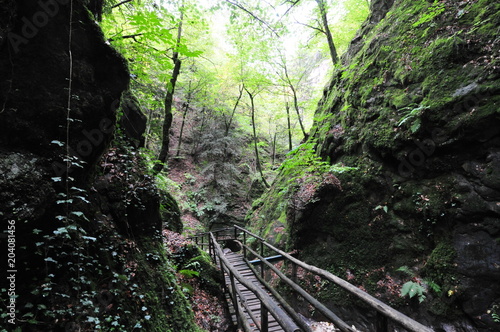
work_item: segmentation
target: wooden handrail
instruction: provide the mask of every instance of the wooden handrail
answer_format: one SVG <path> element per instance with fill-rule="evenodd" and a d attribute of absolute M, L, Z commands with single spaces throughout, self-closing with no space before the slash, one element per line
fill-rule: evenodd
<path fill-rule="evenodd" d="M 257 239 L 267 247 L 277 253 L 285 257 L 294 264 L 301 267 L 305 270 L 321 276 L 337 285 L 366 303 L 371 307 L 384 316 L 401 325 L 412 332 L 433 332 L 432 329 L 414 320 L 384 303 L 358 288 L 357 287 L 327 271 L 300 261 L 287 253 L 273 246 L 260 237 L 239 226 L 234 225 L 235 228 Z M 251 253 L 256 255 L 255 251 Z M 267 263 L 264 259 L 263 263 Z"/>
<path fill-rule="evenodd" d="M 250 252 L 257 257 L 266 265 L 271 269 L 287 284 L 296 292 L 305 299 L 317 309 L 343 332 L 353 332 L 354 330 L 342 320 L 334 313 L 308 293 L 301 287 L 291 280 L 272 264 L 267 261 L 260 255 L 258 253 L 247 247 Z"/>
<path fill-rule="evenodd" d="M 240 274 L 230 263 L 225 256 L 214 235 L 210 234 L 214 250 L 219 259 L 225 267 L 227 271 L 243 285 L 257 296 L 261 303 L 261 308 L 263 305 L 276 320 L 286 331 L 297 332 L 301 332 L 293 320 L 290 319 L 283 309 L 278 306 L 274 306 L 271 297 L 263 289 L 259 288 Z M 253 321 L 258 326 L 260 326 L 260 322 Z M 233 291 L 235 291 L 234 285 L 232 285 Z M 237 303 L 233 304 L 237 306 Z"/>

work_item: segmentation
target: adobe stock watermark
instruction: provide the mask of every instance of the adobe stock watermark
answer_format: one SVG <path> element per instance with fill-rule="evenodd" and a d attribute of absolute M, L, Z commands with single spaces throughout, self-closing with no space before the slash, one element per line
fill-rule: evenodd
<path fill-rule="evenodd" d="M 419 168 L 423 166 L 428 159 L 434 154 L 438 145 L 445 142 L 448 138 L 445 131 L 442 129 L 436 128 L 431 133 L 431 137 L 420 141 L 418 140 L 414 140 L 415 148 L 400 161 L 398 168 L 398 172 L 401 177 L 408 178 Z M 481 100 L 490 96 L 490 94 L 473 94 L 453 106 L 453 114 L 463 113 L 468 112 L 472 115 Z M 454 96 L 464 93 L 470 92 L 467 87 L 457 90 Z M 469 86 L 476 88 L 477 84 L 474 83 Z"/>
<path fill-rule="evenodd" d="M 411 176 L 414 171 L 418 168 L 424 165 L 427 159 L 434 154 L 437 145 L 446 141 L 445 131 L 441 129 L 434 129 L 431 134 L 431 138 L 426 139 L 422 141 L 414 140 L 416 148 L 409 153 L 400 163 L 398 167 L 398 172 L 400 176 L 407 178 Z"/>
<path fill-rule="evenodd" d="M 105 134 L 111 134 L 114 130 L 114 122 L 108 118 L 103 118 L 100 122 L 98 127 L 91 130 L 83 129 L 80 133 L 86 138 L 81 140 L 73 147 L 68 148 L 69 155 L 65 156 L 64 163 L 56 161 L 52 163 L 52 168 L 57 177 L 60 177 L 67 173 L 70 173 L 78 163 L 86 157 L 90 156 L 97 146 L 101 145 L 105 138 Z M 119 106 L 120 102 L 119 100 L 115 100 L 110 107 L 115 112 Z M 57 141 L 53 141 L 53 143 L 63 146 L 65 143 Z"/>
<path fill-rule="evenodd" d="M 6 310 L 8 324 L 15 324 L 16 320 L 16 300 L 17 296 L 16 287 L 16 276 L 17 272 L 16 263 L 16 224 L 15 220 L 8 220 L 7 224 L 7 270 L 6 268 L 7 275 L 6 280 L 7 278 L 8 294 L 8 300 Z"/>
<path fill-rule="evenodd" d="M 21 45 L 26 44 L 39 33 L 40 29 L 44 28 L 49 23 L 50 19 L 58 15 L 60 9 L 60 5 L 66 5 L 72 0 L 39 0 L 38 4 L 41 9 L 34 13 L 31 18 L 25 17 L 21 18 L 22 25 L 21 30 L 21 34 L 17 34 L 12 32 L 8 33 L 7 37 L 15 53 L 19 53 Z"/>

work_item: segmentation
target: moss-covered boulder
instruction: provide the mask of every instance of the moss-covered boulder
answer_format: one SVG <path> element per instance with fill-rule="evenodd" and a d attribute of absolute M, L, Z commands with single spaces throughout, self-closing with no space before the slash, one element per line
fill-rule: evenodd
<path fill-rule="evenodd" d="M 122 140 L 117 140 L 111 148 L 121 96 L 128 86 L 130 76 L 125 60 L 106 43 L 93 15 L 98 15 L 103 2 L 82 0 L 66 1 L 59 0 L 49 1 L 0 0 L 0 222 L 3 230 L 10 229 L 9 236 L 0 236 L 0 248 L 11 248 L 11 272 L 15 277 L 9 288 L 1 287 L 0 294 L 4 307 L 11 306 L 0 314 L 2 331 L 131 331 L 135 330 L 189 332 L 198 330 L 190 304 L 179 286 L 175 268 L 167 257 L 161 235 L 160 195 L 139 154 Z M 176 207 L 172 202 L 166 208 Z"/>
<path fill-rule="evenodd" d="M 296 162 L 304 158 L 304 151 L 294 155 L 288 163 L 293 170 L 283 171 L 270 192 L 258 203 L 249 218 L 250 226 L 261 234 L 278 226 L 288 231 L 280 240 L 287 239 L 290 247 L 300 248 L 302 259 L 333 271 L 401 309 L 422 322 L 442 330 L 491 331 L 499 328 L 500 289 L 497 281 L 500 276 L 500 193 L 498 185 L 500 146 L 500 45 L 498 38 L 500 23 L 500 4 L 488 0 L 462 1 L 382 1 L 372 1 L 372 14 L 338 66 L 319 106 L 311 136 L 320 159 L 339 168 L 333 173 L 341 184 L 326 194 L 321 192 L 322 175 L 330 169 L 322 167 L 315 186 L 308 182 L 287 182 L 290 173 L 308 177 L 315 172 Z M 400 296 L 401 286 L 410 280 L 425 289 L 423 302 Z M 306 205 L 294 205 L 294 196 L 308 188 L 316 190 Z M 331 294 L 332 306 L 353 305 L 336 299 L 335 292 Z"/>

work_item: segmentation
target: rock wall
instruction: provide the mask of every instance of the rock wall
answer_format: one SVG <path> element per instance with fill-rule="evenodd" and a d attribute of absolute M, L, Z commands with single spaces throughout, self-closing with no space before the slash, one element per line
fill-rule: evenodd
<path fill-rule="evenodd" d="M 193 314 L 182 291 L 178 288 L 174 267 L 166 256 L 161 237 L 162 216 L 159 201 L 163 201 L 164 214 L 176 222 L 179 214 L 176 204 L 167 193 L 161 198 L 153 179 L 145 173 L 147 167 L 126 139 L 115 139 L 113 148 L 108 149 L 115 133 L 116 119 L 122 93 L 128 88 L 129 74 L 125 60 L 113 49 L 106 44 L 94 17 L 100 13 L 102 1 L 66 0 L 2 0 L 0 4 L 0 218 L 3 232 L 9 228 L 9 237 L 0 237 L 0 246 L 5 253 L 8 243 L 15 243 L 11 270 L 17 270 L 8 290 L 2 287 L 0 292 L 3 304 L 11 304 L 0 325 L 10 330 L 36 331 L 129 330 L 141 327 L 150 331 L 196 331 Z M 136 130 L 134 138 L 140 141 L 140 133 Z"/>
<path fill-rule="evenodd" d="M 256 204 L 249 223 L 262 234 L 288 241 L 288 246 L 301 249 L 302 259 L 333 271 L 439 331 L 490 331 L 499 329 L 498 314 L 500 310 L 500 161 L 500 41 L 497 36 L 500 25 L 500 4 L 489 1 L 397 1 L 372 1 L 379 10 L 363 27 L 325 90 L 311 135 L 315 148 L 322 160 L 333 166 L 322 171 L 340 179 L 340 185 L 325 192 L 323 177 L 297 163 L 294 170 L 283 168 L 281 173 L 298 174 L 304 179 L 317 179 L 292 186 L 282 177 L 277 180 L 268 196 Z M 401 286 L 409 280 L 423 287 L 425 299 L 400 297 Z M 333 291 L 326 298 L 340 311 L 353 304 Z M 274 212 L 266 201 L 281 196 L 274 205 L 279 210 Z M 297 198 L 307 190 L 312 191 L 297 205 Z M 298 153 L 292 160 L 304 159 L 304 154 Z M 274 224 L 265 224 L 271 215 Z M 359 313 L 351 320 L 359 322 Z"/>

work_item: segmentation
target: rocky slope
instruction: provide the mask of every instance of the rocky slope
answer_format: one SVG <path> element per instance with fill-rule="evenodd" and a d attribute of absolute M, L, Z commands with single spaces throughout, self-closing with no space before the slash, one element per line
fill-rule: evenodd
<path fill-rule="evenodd" d="M 309 143 L 297 150 L 281 169 L 282 174 L 268 194 L 255 204 L 249 222 L 252 228 L 275 240 L 301 250 L 301 258 L 335 272 L 439 331 L 490 331 L 499 329 L 500 297 L 500 114 L 500 4 L 485 0 L 455 1 L 372 1 L 372 13 L 335 72 L 316 113 L 316 119 Z M 355 305 L 333 290 L 324 290 L 324 297 L 349 317 L 347 308 Z M 419 299 L 399 296 L 402 285 L 410 281 L 422 288 L 423 296 Z M 369 330 L 373 320 L 355 317 L 351 319 Z"/>
<path fill-rule="evenodd" d="M 121 95 L 128 88 L 129 74 L 125 60 L 106 44 L 94 17 L 99 12 L 102 1 L 53 1 L 2 0 L 0 6 L 0 214 L 3 235 L 0 246 L 5 254 L 9 242 L 10 265 L 9 288 L 1 288 L 2 310 L 0 326 L 8 330 L 39 331 L 79 331 L 144 329 L 150 331 L 198 331 L 186 293 L 179 288 L 175 269 L 189 263 L 165 249 L 161 236 L 162 223 L 178 224 L 179 212 L 174 201 L 165 193 L 160 194 L 152 178 L 146 174 L 146 167 L 132 145 L 141 144 L 134 132 L 134 141 L 116 136 L 111 149 Z M 128 102 L 126 112 L 134 112 Z M 2 268 L 2 286 L 6 277 Z"/>

